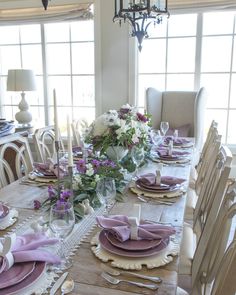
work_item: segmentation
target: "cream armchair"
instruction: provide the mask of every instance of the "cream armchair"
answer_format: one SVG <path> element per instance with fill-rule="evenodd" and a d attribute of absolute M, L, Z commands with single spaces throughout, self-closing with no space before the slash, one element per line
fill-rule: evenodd
<path fill-rule="evenodd" d="M 188 136 L 195 137 L 195 144 L 196 148 L 200 151 L 202 147 L 203 139 L 204 118 L 204 114 L 206 102 L 206 93 L 205 88 L 201 88 L 198 92 L 196 91 L 166 91 L 162 92 L 154 88 L 148 88 L 146 91 L 146 104 L 147 112 L 152 115 L 152 120 L 153 128 L 159 129 L 161 121 L 169 121 L 170 128 L 177 129 L 182 126 L 189 124 L 189 129 Z"/>

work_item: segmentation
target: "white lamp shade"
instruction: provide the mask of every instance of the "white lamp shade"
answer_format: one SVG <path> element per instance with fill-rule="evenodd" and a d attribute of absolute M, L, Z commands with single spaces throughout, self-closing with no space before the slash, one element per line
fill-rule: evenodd
<path fill-rule="evenodd" d="M 10 69 L 12 70 L 8 70 L 7 85 L 7 90 L 10 91 L 35 91 L 36 89 L 36 84 L 34 72 L 32 70 L 24 69 Z"/>

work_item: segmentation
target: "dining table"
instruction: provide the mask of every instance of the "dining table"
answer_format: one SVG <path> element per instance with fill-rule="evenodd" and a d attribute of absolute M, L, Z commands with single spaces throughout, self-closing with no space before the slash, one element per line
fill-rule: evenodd
<path fill-rule="evenodd" d="M 135 286 L 124 282 L 114 285 L 108 282 L 101 276 L 102 270 L 101 265 L 102 261 L 96 257 L 91 249 L 91 241 L 96 235 L 101 230 L 96 223 L 96 217 L 105 213 L 100 208 L 93 213 L 93 217 L 87 216 L 80 222 L 76 225 L 79 230 L 81 237 L 73 245 L 72 255 L 73 265 L 68 271 L 68 278 L 74 279 L 75 285 L 73 291 L 69 294 L 80 295 L 114 295 L 145 294 L 172 295 L 176 294 L 178 283 L 179 254 L 170 258 L 170 262 L 158 267 L 147 267 L 143 264 L 140 270 L 134 270 L 134 272 L 150 276 L 159 277 L 163 280 L 158 286 L 158 290 L 152 290 Z M 173 226 L 176 229 L 175 240 L 180 249 L 181 242 L 187 191 L 190 172 L 192 165 L 191 160 L 187 163 L 183 164 L 163 164 L 162 171 L 162 175 L 165 175 L 182 178 L 186 180 L 182 194 L 165 202 L 166 198 L 162 200 L 138 195 L 130 190 L 130 185 L 127 186 L 123 193 L 123 200 L 115 202 L 109 209 L 109 215 L 123 215 L 132 216 L 132 212 L 137 203 L 141 209 L 141 220 L 145 220 Z M 47 197 L 47 186 L 37 186 L 25 184 L 18 180 L 0 190 L 0 201 L 8 206 L 17 210 L 18 216 L 15 223 L 9 227 L 0 231 L 0 237 L 3 237 L 12 232 L 22 234 L 26 228 L 28 229 L 30 224 L 40 219 L 42 215 L 47 213 L 42 210 L 34 210 L 33 203 L 35 199 L 42 200 Z M 137 173 L 137 177 L 147 173 L 156 171 L 158 163 L 154 162 L 149 159 L 145 165 L 138 169 Z M 47 289 L 48 295 L 51 287 L 58 278 L 58 273 L 54 278 L 52 283 Z M 193 156 L 194 152 L 194 148 L 189 148 L 190 160 Z M 32 289 L 32 294 L 40 294 L 39 290 Z M 144 282 L 144 280 L 132 277 L 132 279 L 140 282 Z M 103 262 L 111 267 L 111 261 Z M 55 294 L 61 294 L 60 289 Z M 127 276 L 121 276 L 124 278 L 131 278 Z"/>

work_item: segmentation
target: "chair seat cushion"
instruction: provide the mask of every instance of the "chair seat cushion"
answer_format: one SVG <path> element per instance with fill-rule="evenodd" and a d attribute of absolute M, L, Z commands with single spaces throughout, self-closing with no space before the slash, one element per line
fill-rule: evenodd
<path fill-rule="evenodd" d="M 189 188 L 187 192 L 186 203 L 185 211 L 184 220 L 193 220 L 194 209 L 195 209 L 198 197 L 194 189 Z"/>
<path fill-rule="evenodd" d="M 189 295 L 189 293 L 180 287 L 177 287 L 176 294 L 177 295 Z"/>
<path fill-rule="evenodd" d="M 196 247 L 196 237 L 190 224 L 184 223 L 183 229 L 183 233 L 180 250 L 180 255 L 179 274 L 182 275 L 191 275 L 191 271 L 192 263 L 193 258 Z"/>

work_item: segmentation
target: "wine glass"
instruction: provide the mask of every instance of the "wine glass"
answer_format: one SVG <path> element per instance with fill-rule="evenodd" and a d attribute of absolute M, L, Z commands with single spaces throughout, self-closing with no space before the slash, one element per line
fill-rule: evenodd
<path fill-rule="evenodd" d="M 156 147 L 157 146 L 162 142 L 162 137 L 160 131 L 161 130 L 152 130 L 151 133 L 151 137 L 152 141 Z"/>
<path fill-rule="evenodd" d="M 60 244 L 59 245 L 59 253 L 61 260 L 61 264 L 59 269 L 61 268 L 66 269 L 72 266 L 72 262 L 67 259 L 64 252 L 63 246 L 63 242 L 66 237 L 72 232 L 75 222 L 75 218 L 73 205 L 69 202 L 63 202 L 59 200 L 57 203 L 52 206 L 50 210 L 50 215 L 49 224 L 52 231 L 59 240 Z"/>
<path fill-rule="evenodd" d="M 169 128 L 169 123 L 165 121 L 162 121 L 160 125 L 161 133 L 162 131 L 163 136 L 165 136 Z"/>
<path fill-rule="evenodd" d="M 107 208 L 115 198 L 116 194 L 116 188 L 114 179 L 113 179 L 109 177 L 103 177 L 105 178 L 101 178 L 97 183 L 96 188 L 96 192 L 99 199 L 101 203 L 106 205 Z"/>
<path fill-rule="evenodd" d="M 131 157 L 133 161 L 133 162 L 135 165 L 136 166 L 134 174 L 134 178 L 136 178 L 137 172 L 140 165 L 143 161 L 145 156 L 144 149 L 142 148 L 140 148 L 136 146 L 134 146 L 131 151 Z"/>

